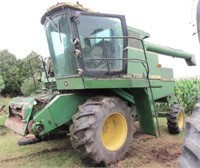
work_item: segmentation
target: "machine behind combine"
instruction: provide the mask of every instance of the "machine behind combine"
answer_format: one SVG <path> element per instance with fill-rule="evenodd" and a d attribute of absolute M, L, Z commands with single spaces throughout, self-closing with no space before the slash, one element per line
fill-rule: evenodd
<path fill-rule="evenodd" d="M 182 168 L 199 168 L 200 166 L 200 97 L 198 97 L 197 102 L 192 112 L 191 116 L 187 118 L 186 123 L 186 127 L 183 145 L 181 156 L 179 160 L 179 167 Z M 196 11 L 196 22 L 197 34 L 199 42 L 200 42 L 200 2 L 199 0 L 195 2 L 197 2 Z"/>
<path fill-rule="evenodd" d="M 141 132 L 152 135 L 159 135 L 159 129 L 157 117 L 161 114 L 155 110 L 155 103 L 159 102 L 164 103 L 168 103 L 169 109 L 167 113 L 161 113 L 167 117 L 169 132 L 175 134 L 183 131 L 184 119 L 184 111 L 178 103 L 174 93 L 174 82 L 172 69 L 162 67 L 158 61 L 158 54 L 185 59 L 188 66 L 195 65 L 195 60 L 193 55 L 182 51 L 150 43 L 144 40 L 150 35 L 143 31 L 127 26 L 124 15 L 119 15 L 96 13 L 79 5 L 75 5 L 63 3 L 60 3 L 50 8 L 42 17 L 41 22 L 45 28 L 55 79 L 57 93 L 53 92 L 24 99 L 23 101 L 15 99 L 9 104 L 9 115 L 6 126 L 10 128 L 24 136 L 31 133 L 39 139 L 55 132 L 64 126 L 69 126 L 69 134 L 71 143 L 74 149 L 80 153 L 83 157 L 87 157 L 98 163 L 111 164 L 123 159 L 131 144 L 135 130 L 133 117 L 139 121 Z M 45 78 L 48 82 L 49 77 L 46 72 Z"/>

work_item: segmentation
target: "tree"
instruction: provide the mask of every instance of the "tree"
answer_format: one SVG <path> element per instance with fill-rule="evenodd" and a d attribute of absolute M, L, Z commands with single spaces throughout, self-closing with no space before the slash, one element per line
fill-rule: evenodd
<path fill-rule="evenodd" d="M 4 81 L 2 76 L 0 74 L 0 94 L 1 92 L 5 87 Z"/>
<path fill-rule="evenodd" d="M 20 65 L 20 75 L 22 76 L 23 80 L 21 87 L 21 93 L 22 91 L 23 95 L 28 96 L 36 91 L 39 87 L 39 82 L 37 80 L 38 77 L 39 79 L 41 67 L 41 62 L 40 58 L 38 54 L 32 51 L 27 57 L 23 59 Z M 35 84 L 34 82 L 33 77 L 34 75 L 35 80 Z M 36 86 L 36 88 L 34 84 L 38 85 Z M 31 68 L 30 66 L 31 64 Z"/>
<path fill-rule="evenodd" d="M 23 59 L 21 61 L 20 65 L 20 69 L 19 73 L 20 75 L 23 79 L 23 81 L 28 78 L 31 77 L 32 77 L 32 72 L 33 74 L 37 71 L 40 70 L 41 66 L 41 62 L 40 58 L 38 54 L 32 51 L 32 52 Z M 30 69 L 30 65 L 31 63 L 31 67 Z"/>
<path fill-rule="evenodd" d="M 4 83 L 4 89 L 2 83 L 2 94 L 6 95 L 7 94 L 13 96 L 17 96 L 21 94 L 22 94 L 21 89 L 22 83 L 31 76 L 31 69 L 29 64 L 29 60 L 31 59 L 31 63 L 33 72 L 34 72 L 39 69 L 40 69 L 41 65 L 41 61 L 38 56 L 38 54 L 32 51 L 28 56 L 23 59 L 17 59 L 14 54 L 11 53 L 7 50 L 4 50 L 0 51 L 0 70 Z M 36 58 L 37 59 L 32 59 L 32 58 Z"/>
<path fill-rule="evenodd" d="M 28 77 L 30 78 L 25 79 L 23 83 L 22 82 L 21 91 L 22 92 L 24 96 L 29 96 L 34 93 L 35 93 L 37 88 L 35 88 L 34 82 L 32 77 Z M 37 80 L 36 82 L 37 86 L 39 86 L 39 82 Z"/>
<path fill-rule="evenodd" d="M 8 94 L 13 96 L 18 95 L 21 93 L 20 89 L 21 81 L 22 83 L 21 79 L 19 75 L 19 64 L 20 62 L 16 59 L 15 55 L 11 53 L 7 50 L 4 50 L 0 51 L 0 59 L 1 65 L 0 63 L 1 74 L 3 78 L 5 86 L 3 90 L 2 89 L 2 94 Z"/>

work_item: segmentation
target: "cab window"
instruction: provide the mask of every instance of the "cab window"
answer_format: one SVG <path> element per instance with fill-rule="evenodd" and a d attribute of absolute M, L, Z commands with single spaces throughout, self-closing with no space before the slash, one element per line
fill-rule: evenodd
<path fill-rule="evenodd" d="M 78 30 L 81 41 L 82 52 L 86 69 L 89 71 L 121 71 L 123 67 L 122 68 L 123 62 L 122 60 L 123 56 L 123 39 L 121 38 L 115 38 L 118 37 L 122 37 L 123 33 L 121 24 L 121 20 L 119 18 L 115 18 L 102 16 L 97 16 L 81 15 L 80 18 L 78 25 Z"/>

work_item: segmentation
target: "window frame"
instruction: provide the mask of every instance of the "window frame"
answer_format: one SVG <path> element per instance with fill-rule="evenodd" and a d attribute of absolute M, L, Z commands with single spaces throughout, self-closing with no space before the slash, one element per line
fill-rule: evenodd
<path fill-rule="evenodd" d="M 101 70 L 99 68 L 98 72 L 97 70 L 88 69 L 85 64 L 84 59 L 82 54 L 79 60 L 79 65 L 81 65 L 81 69 L 83 70 L 85 76 L 97 76 L 95 77 L 102 76 L 110 76 L 119 75 L 127 72 L 127 57 L 128 53 L 127 50 L 122 50 L 122 62 L 123 60 L 122 69 L 120 70 L 109 71 Z M 80 12 L 80 15 L 88 16 L 95 17 L 93 16 L 102 17 L 116 18 L 119 19 L 121 21 L 122 35 L 121 39 L 123 39 L 123 47 L 121 48 L 126 48 L 128 45 L 128 38 L 125 37 L 128 37 L 128 33 L 126 23 L 125 16 L 123 15 L 108 14 L 100 13 L 96 13 Z M 79 19 L 76 20 L 78 21 L 74 21 L 74 24 L 73 24 L 75 32 L 75 37 L 80 38 L 78 30 L 78 26 L 77 24 L 79 23 Z M 79 49 L 80 51 L 81 49 L 81 53 L 83 53 L 81 46 L 81 43 Z M 123 38 L 124 37 L 126 38 Z"/>

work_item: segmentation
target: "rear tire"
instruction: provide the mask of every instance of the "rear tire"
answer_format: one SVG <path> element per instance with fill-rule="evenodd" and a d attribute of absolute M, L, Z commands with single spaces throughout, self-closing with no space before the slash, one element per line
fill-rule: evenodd
<path fill-rule="evenodd" d="M 70 140 L 73 147 L 76 150 L 84 157 L 90 158 L 96 163 L 102 163 L 106 165 L 113 163 L 115 163 L 120 160 L 123 159 L 131 144 L 133 137 L 134 129 L 133 124 L 133 120 L 130 111 L 130 109 L 126 103 L 120 99 L 115 97 L 95 97 L 90 99 L 80 107 L 78 113 L 75 114 L 73 118 L 73 123 L 70 127 L 70 132 L 71 136 Z"/>
<path fill-rule="evenodd" d="M 179 160 L 179 164 L 180 168 L 199 168 L 200 164 L 200 97 L 195 107 L 190 118 L 187 119 L 186 124 L 186 130 L 185 135 L 182 152 L 181 156 Z"/>
<path fill-rule="evenodd" d="M 173 134 L 177 134 L 181 132 L 182 130 L 183 132 L 185 120 L 185 116 L 183 108 L 178 104 L 172 104 L 170 107 L 166 116 L 167 116 L 167 122 L 169 133 Z"/>

